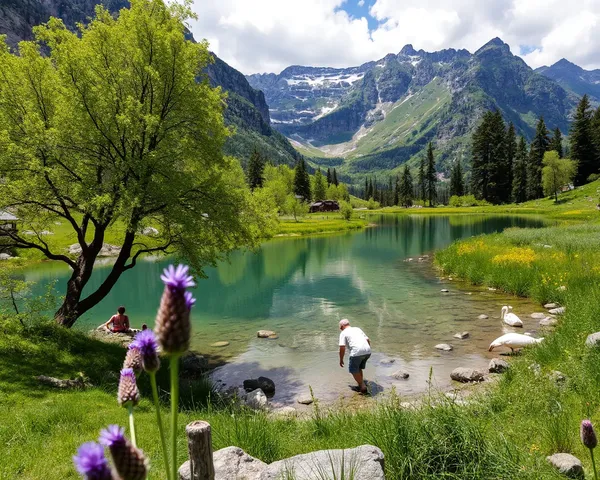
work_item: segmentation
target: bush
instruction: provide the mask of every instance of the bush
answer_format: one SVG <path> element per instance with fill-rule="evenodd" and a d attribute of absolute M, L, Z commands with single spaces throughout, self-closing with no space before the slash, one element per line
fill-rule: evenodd
<path fill-rule="evenodd" d="M 373 198 L 370 198 L 367 203 L 367 208 L 370 210 L 372 210 L 380 208 L 380 203 L 373 200 Z"/>
<path fill-rule="evenodd" d="M 344 219 L 348 221 L 352 219 L 354 211 L 352 205 L 348 202 L 341 202 L 340 209 L 341 214 Z"/>
<path fill-rule="evenodd" d="M 454 207 L 458 207 L 481 206 L 487 206 L 491 204 L 484 200 L 477 200 L 474 195 L 457 196 L 455 195 L 450 197 L 449 206 Z"/>

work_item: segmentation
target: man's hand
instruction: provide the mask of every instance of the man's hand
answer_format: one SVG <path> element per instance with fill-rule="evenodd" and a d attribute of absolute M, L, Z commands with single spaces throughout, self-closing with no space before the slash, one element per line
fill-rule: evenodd
<path fill-rule="evenodd" d="M 344 365 L 344 361 L 342 360 L 341 359 L 339 364 L 341 368 L 342 367 L 343 369 Z"/>
<path fill-rule="evenodd" d="M 345 346 L 340 346 L 339 349 L 339 363 L 340 367 L 344 368 L 344 362 Z"/>

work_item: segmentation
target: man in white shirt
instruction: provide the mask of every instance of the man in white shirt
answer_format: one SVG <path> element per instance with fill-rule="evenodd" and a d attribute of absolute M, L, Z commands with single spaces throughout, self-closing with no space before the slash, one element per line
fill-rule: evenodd
<path fill-rule="evenodd" d="M 367 361 L 371 355 L 371 347 L 370 340 L 364 332 L 359 327 L 351 327 L 348 319 L 342 319 L 339 323 L 339 327 L 341 331 L 339 339 L 339 361 L 340 367 L 344 367 L 344 356 L 347 347 L 349 351 L 349 371 L 357 382 L 360 393 L 367 393 L 367 388 L 364 381 L 363 372 Z"/>

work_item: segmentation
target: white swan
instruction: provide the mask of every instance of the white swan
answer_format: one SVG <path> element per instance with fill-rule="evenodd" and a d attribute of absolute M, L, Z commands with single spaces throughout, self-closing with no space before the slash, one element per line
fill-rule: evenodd
<path fill-rule="evenodd" d="M 497 338 L 490 344 L 489 351 L 491 351 L 495 348 L 503 346 L 509 347 L 513 353 L 515 348 L 521 348 L 541 342 L 545 339 L 541 338 L 534 338 L 526 335 L 515 333 L 509 333 Z"/>
<path fill-rule="evenodd" d="M 523 327 L 523 323 L 519 317 L 515 314 L 508 311 L 513 307 L 503 306 L 501 312 L 501 317 L 504 323 L 511 326 L 516 327 Z"/>

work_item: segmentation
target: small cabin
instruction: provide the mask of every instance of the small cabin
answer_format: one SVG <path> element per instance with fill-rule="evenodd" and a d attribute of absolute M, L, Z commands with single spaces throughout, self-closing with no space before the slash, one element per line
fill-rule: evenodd
<path fill-rule="evenodd" d="M 17 223 L 19 219 L 15 216 L 8 212 L 0 210 L 0 253 L 11 253 L 10 250 L 11 250 L 7 245 L 7 239 L 3 238 L 3 232 L 16 232 L 17 228 Z"/>
<path fill-rule="evenodd" d="M 329 200 L 325 200 L 323 201 L 315 202 L 310 205 L 309 210 L 310 213 L 323 212 L 328 212 L 339 211 L 340 209 L 339 203 L 337 201 Z"/>

